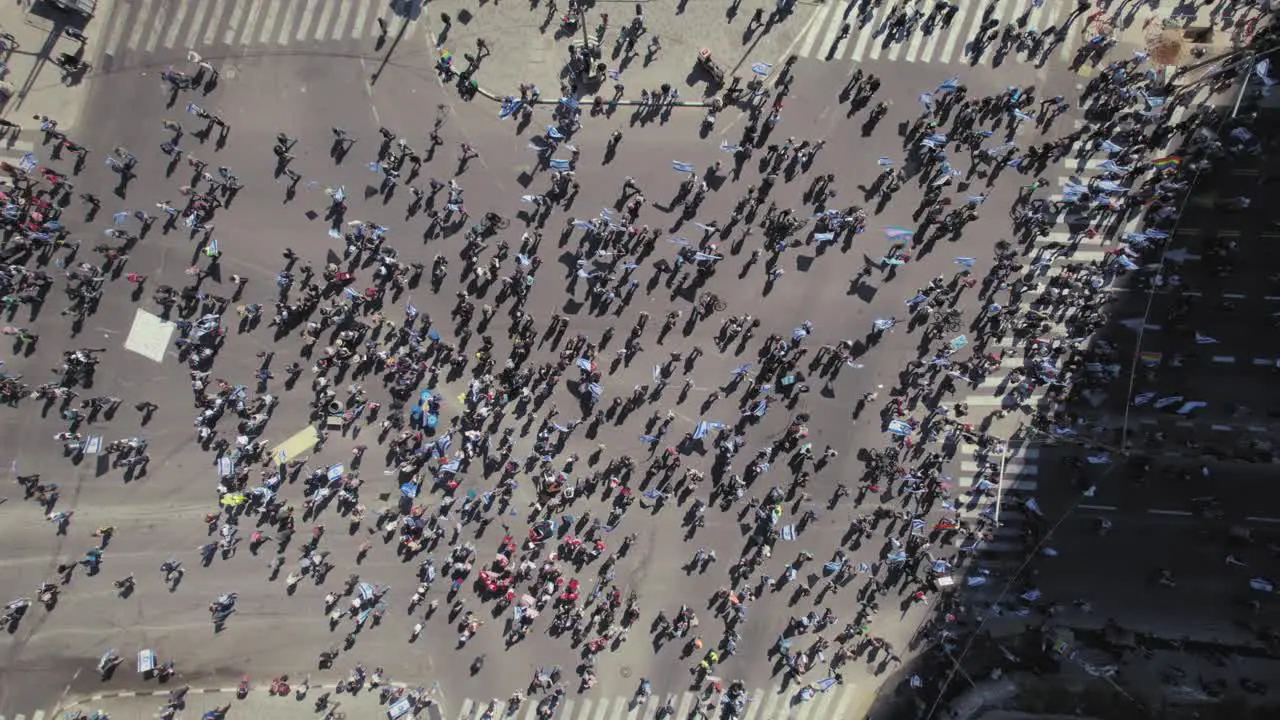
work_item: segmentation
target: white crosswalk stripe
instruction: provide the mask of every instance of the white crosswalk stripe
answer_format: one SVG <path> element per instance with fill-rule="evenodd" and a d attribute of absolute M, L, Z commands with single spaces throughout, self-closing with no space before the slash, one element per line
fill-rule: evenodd
<path fill-rule="evenodd" d="M 301 45 L 310 43 L 368 41 L 376 37 L 379 31 L 376 19 L 385 11 L 385 0 L 188 0 L 176 3 L 165 0 L 117 0 L 100 33 L 99 57 L 162 53 L 177 55 L 193 50 L 204 55 L 214 48 L 266 49 Z M 411 21 L 405 40 L 415 40 L 423 30 L 423 22 Z"/>
<path fill-rule="evenodd" d="M 30 716 L 30 720 L 45 720 L 46 716 L 46 711 L 42 710 L 37 710 Z M 13 716 L 13 720 L 28 720 L 28 717 L 23 713 L 18 713 Z M 0 713 L 0 720 L 6 720 L 6 716 Z"/>
<path fill-rule="evenodd" d="M 888 38 L 889 22 L 896 3 L 883 2 L 871 11 L 872 18 L 864 24 L 859 21 L 858 12 L 859 0 L 832 0 L 817 6 L 798 47 L 797 56 L 822 60 L 859 62 L 881 60 L 893 62 L 949 64 L 969 62 L 970 43 L 983 23 L 983 14 L 990 3 L 964 0 L 946 28 L 936 19 L 927 35 L 922 29 L 923 17 L 910 35 Z M 1037 6 L 1030 0 L 997 0 L 991 18 L 1000 22 L 999 28 L 1027 15 L 1026 28 L 1042 31 L 1050 26 L 1059 27 L 1075 5 L 1064 0 L 1046 0 Z M 1079 33 L 1073 33 L 1054 53 L 1064 61 L 1069 60 Z M 850 27 L 849 35 L 841 39 L 840 32 L 846 22 Z M 989 62 L 994 48 L 989 48 L 983 56 L 984 62 Z M 1006 63 L 1016 60 L 1012 55 L 1006 58 Z"/>
<path fill-rule="evenodd" d="M 773 720 L 780 717 L 789 720 L 821 720 L 850 717 L 859 696 L 857 684 L 834 685 L 807 701 L 797 702 L 797 694 L 801 686 L 794 686 L 783 694 L 775 690 L 757 689 L 752 691 L 742 714 L 743 720 Z M 572 695 L 564 697 L 555 716 L 556 720 L 655 720 L 660 707 L 669 699 L 675 711 L 671 720 L 685 720 L 701 703 L 705 711 L 707 706 L 700 693 L 684 692 L 676 696 L 651 696 L 647 701 L 633 705 L 630 697 L 596 698 L 589 695 Z M 450 710 L 444 713 L 445 720 L 479 720 L 489 705 L 490 699 L 464 699 L 455 716 Z M 536 720 L 538 696 L 526 701 L 525 706 L 511 717 L 517 720 Z M 706 716 L 719 718 L 721 706 L 717 705 Z M 503 710 L 500 703 L 495 716 L 502 716 Z M 811 680 L 816 683 L 822 677 L 816 676 Z"/>

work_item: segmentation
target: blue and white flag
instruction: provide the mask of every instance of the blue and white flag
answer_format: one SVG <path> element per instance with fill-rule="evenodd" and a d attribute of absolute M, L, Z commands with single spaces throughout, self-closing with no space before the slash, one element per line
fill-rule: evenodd
<path fill-rule="evenodd" d="M 877 330 L 886 330 L 890 329 L 895 325 L 895 321 L 891 319 L 886 319 L 878 318 L 873 321 L 873 328 Z"/>
<path fill-rule="evenodd" d="M 767 76 L 770 72 L 773 65 L 769 63 L 757 62 L 752 64 L 751 69 L 754 74 L 762 77 Z"/>
<path fill-rule="evenodd" d="M 954 76 L 949 78 L 939 85 L 936 90 L 937 92 L 957 90 L 960 84 L 958 76 Z"/>
<path fill-rule="evenodd" d="M 763 399 L 760 399 L 749 412 L 749 414 L 759 417 L 763 417 L 766 413 L 767 409 L 767 401 Z"/>
<path fill-rule="evenodd" d="M 740 376 L 744 375 L 749 371 L 751 367 L 751 363 L 746 363 L 737 367 L 732 371 L 731 370 L 731 375 L 736 376 Z"/>
<path fill-rule="evenodd" d="M 1217 339 L 1204 335 L 1197 331 L 1195 334 L 1195 339 L 1197 344 L 1216 344 L 1220 342 Z"/>
<path fill-rule="evenodd" d="M 1128 173 L 1133 170 L 1133 166 L 1120 166 L 1110 159 L 1108 159 L 1099 166 L 1102 170 L 1115 173 Z"/>
<path fill-rule="evenodd" d="M 658 438 L 653 436 L 647 435 L 643 435 L 639 437 L 640 441 L 647 444 L 655 444 L 658 442 Z"/>
<path fill-rule="evenodd" d="M 675 171 L 685 173 L 690 173 L 694 171 L 694 166 L 688 163 L 679 161 L 672 161 L 672 169 Z"/>
<path fill-rule="evenodd" d="M 948 139 L 947 134 L 935 133 L 927 137 L 926 141 L 943 145 L 947 143 Z"/>
<path fill-rule="evenodd" d="M 731 144 L 727 141 L 722 141 L 720 148 L 723 151 L 732 154 L 736 153 L 742 150 L 741 146 Z"/>
<path fill-rule="evenodd" d="M 695 439 L 700 439 L 706 436 L 710 430 L 710 425 L 705 421 L 699 421 L 695 427 L 692 436 Z"/>
<path fill-rule="evenodd" d="M 460 467 L 460 462 L 456 459 L 440 466 L 439 471 L 441 473 L 446 473 L 453 474 L 457 473 Z"/>
<path fill-rule="evenodd" d="M 601 385 L 594 383 L 588 385 L 588 390 L 594 399 L 599 400 L 602 394 L 602 390 Z"/>
<path fill-rule="evenodd" d="M 899 420 L 891 420 L 888 426 L 888 431 L 892 434 L 904 436 L 912 433 L 912 427 L 907 422 Z"/>
<path fill-rule="evenodd" d="M 794 524 L 789 524 L 780 528 L 779 532 L 780 538 L 786 541 L 794 541 L 796 538 L 796 530 Z"/>
<path fill-rule="evenodd" d="M 1144 230 L 1143 235 L 1149 238 L 1160 239 L 1168 238 L 1169 234 L 1168 232 L 1152 228 Z"/>
<path fill-rule="evenodd" d="M 366 168 L 375 174 L 383 171 L 383 167 L 381 163 L 377 161 L 366 163 Z"/>
<path fill-rule="evenodd" d="M 1099 146 L 1101 150 L 1110 153 L 1118 153 L 1125 149 L 1110 140 L 1104 140 Z"/>
<path fill-rule="evenodd" d="M 1128 189 L 1114 181 L 1101 181 L 1097 183 L 1097 187 L 1107 192 L 1123 192 Z"/>
<path fill-rule="evenodd" d="M 129 213 L 127 211 L 124 211 L 113 214 L 113 223 L 116 225 L 121 225 L 125 223 L 129 217 Z"/>
<path fill-rule="evenodd" d="M 663 378 L 662 377 L 662 367 L 660 364 L 656 364 L 653 369 L 652 375 L 652 379 L 656 382 L 661 382 Z"/>
<path fill-rule="evenodd" d="M 956 257 L 953 262 L 966 268 L 972 269 L 975 262 L 975 258 L 971 257 Z"/>
<path fill-rule="evenodd" d="M 905 303 L 906 305 L 911 306 L 918 304 L 927 300 L 927 296 L 922 293 L 920 293 L 906 300 Z"/>
<path fill-rule="evenodd" d="M 722 256 L 715 255 L 698 252 L 694 255 L 693 260 L 699 262 L 722 260 Z"/>
<path fill-rule="evenodd" d="M 684 247 L 689 247 L 690 242 L 687 238 L 681 237 L 667 238 L 667 242 L 674 244 Z"/>
<path fill-rule="evenodd" d="M 933 97 L 931 93 L 921 93 L 918 97 L 918 101 L 927 108 L 932 108 Z"/>
<path fill-rule="evenodd" d="M 570 160 L 566 159 L 553 159 L 548 162 L 548 167 L 553 170 L 566 170 L 570 169 Z"/>
<path fill-rule="evenodd" d="M 580 104 L 577 98 L 567 96 L 559 99 L 558 103 L 571 109 L 577 109 Z"/>
<path fill-rule="evenodd" d="M 585 220 L 574 220 L 572 224 L 574 228 L 584 230 L 588 230 L 593 229 L 594 226 L 592 225 L 591 221 Z"/>
<path fill-rule="evenodd" d="M 1011 114 L 1019 121 L 1032 121 L 1033 119 L 1031 116 L 1023 112 L 1016 110 Z"/>
<path fill-rule="evenodd" d="M 1127 270 L 1133 271 L 1138 269 L 1138 266 L 1130 259 L 1124 254 L 1117 256 L 1117 263 L 1119 264 Z"/>
<path fill-rule="evenodd" d="M 564 139 L 564 135 L 556 128 L 553 126 L 548 125 L 546 128 L 547 137 L 553 140 L 560 140 Z"/>
<path fill-rule="evenodd" d="M 20 160 L 19 165 L 20 169 L 25 172 L 29 172 L 38 166 L 38 160 L 34 154 L 30 152 L 25 152 Z"/>
<path fill-rule="evenodd" d="M 442 453 L 450 447 L 451 443 L 451 434 L 447 434 L 438 438 L 435 443 L 435 447 Z"/>
<path fill-rule="evenodd" d="M 835 242 L 835 233 L 828 232 L 826 233 L 815 233 L 813 236 L 814 241 L 820 243 Z"/>
<path fill-rule="evenodd" d="M 419 311 L 411 302 L 406 302 L 405 312 L 408 317 L 412 318 L 417 316 Z"/>
<path fill-rule="evenodd" d="M 883 156 L 878 159 L 878 167 L 889 167 L 894 165 L 894 161 L 887 157 Z"/>

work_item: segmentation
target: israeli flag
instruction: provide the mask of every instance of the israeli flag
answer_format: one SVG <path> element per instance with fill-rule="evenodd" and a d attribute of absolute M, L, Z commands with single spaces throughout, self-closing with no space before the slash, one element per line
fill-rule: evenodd
<path fill-rule="evenodd" d="M 687 238 L 679 237 L 675 237 L 673 238 L 669 238 L 667 239 L 670 243 L 685 247 L 688 247 L 690 243 Z"/>
<path fill-rule="evenodd" d="M 411 302 L 406 302 L 405 312 L 408 317 L 412 318 L 417 316 L 419 311 Z"/>
<path fill-rule="evenodd" d="M 702 262 L 707 261 L 715 261 L 723 258 L 721 256 L 708 254 L 698 252 L 700 253 L 695 253 L 694 258 L 693 256 L 694 261 Z"/>
<path fill-rule="evenodd" d="M 113 223 L 116 225 L 121 225 L 125 223 L 129 217 L 129 213 L 126 211 L 121 212 L 113 214 Z"/>
<path fill-rule="evenodd" d="M 766 400 L 760 399 L 749 412 L 751 414 L 757 417 L 762 417 L 766 414 L 767 408 L 767 404 Z"/>
<path fill-rule="evenodd" d="M 1100 181 L 1097 186 L 1107 192 L 1122 192 L 1126 190 L 1124 186 L 1114 181 Z"/>
<path fill-rule="evenodd" d="M 451 434 L 446 434 L 437 439 L 434 445 L 442 452 L 446 451 L 451 446 Z"/>
<path fill-rule="evenodd" d="M 350 287 L 346 287 L 343 292 L 344 296 L 348 297 L 353 299 L 359 297 L 358 293 Z"/>
<path fill-rule="evenodd" d="M 936 91 L 952 91 L 958 89 L 960 84 L 958 76 L 954 76 L 949 78 L 939 85 Z"/>
<path fill-rule="evenodd" d="M 742 146 L 732 145 L 726 141 L 722 141 L 720 148 L 723 151 L 728 153 L 733 154 L 737 153 L 742 150 Z"/>
<path fill-rule="evenodd" d="M 661 382 L 662 378 L 662 365 L 655 365 L 652 373 L 652 377 L 655 382 Z"/>
<path fill-rule="evenodd" d="M 891 420 L 888 426 L 888 431 L 892 434 L 905 436 L 910 434 L 913 431 L 911 427 L 907 422 L 899 420 Z"/>
<path fill-rule="evenodd" d="M 546 128 L 547 136 L 551 139 L 556 140 L 560 140 L 564 139 L 564 135 L 557 129 L 553 126 L 548 125 Z"/>
<path fill-rule="evenodd" d="M 1138 269 L 1138 266 L 1130 259 L 1124 254 L 1117 256 L 1117 263 L 1119 264 L 1127 270 L 1133 271 Z"/>
<path fill-rule="evenodd" d="M 1030 121 L 1034 119 L 1031 116 L 1021 111 L 1016 110 L 1012 112 L 1014 116 L 1018 121 Z"/>
<path fill-rule="evenodd" d="M 653 436 L 647 435 L 643 435 L 638 438 L 643 443 L 651 444 L 655 444 L 658 442 L 658 438 Z"/>
<path fill-rule="evenodd" d="M 710 429 L 709 423 L 705 421 L 699 421 L 694 430 L 692 436 L 695 439 L 700 439 L 704 437 L 709 433 Z"/>
<path fill-rule="evenodd" d="M 877 161 L 879 167 L 889 167 L 895 164 L 890 158 L 882 156 Z"/>
<path fill-rule="evenodd" d="M 549 168 L 553 170 L 566 170 L 570 169 L 570 161 L 567 159 L 551 159 L 548 164 Z"/>
<path fill-rule="evenodd" d="M 454 474 L 459 470 L 460 464 L 458 460 L 454 460 L 442 465 L 438 468 L 440 473 L 447 473 Z"/>
<path fill-rule="evenodd" d="M 602 390 L 601 385 L 594 383 L 588 385 L 588 390 L 594 399 L 599 400 L 602 394 Z"/>
<path fill-rule="evenodd" d="M 1144 95 L 1144 98 L 1148 107 L 1153 109 L 1161 107 L 1165 104 L 1165 97 L 1156 97 Z"/>
<path fill-rule="evenodd" d="M 971 257 L 956 257 L 953 262 L 964 267 L 968 269 L 972 269 L 975 262 L 975 258 Z"/>
<path fill-rule="evenodd" d="M 794 523 L 782 527 L 779 532 L 781 539 L 788 541 L 794 541 L 796 538 L 796 531 Z"/>
<path fill-rule="evenodd" d="M 751 69 L 754 74 L 761 77 L 767 76 L 770 72 L 773 64 L 761 62 L 752 63 Z"/>
<path fill-rule="evenodd" d="M 579 106 L 579 100 L 575 98 L 566 96 L 561 98 L 558 102 L 562 105 L 571 109 L 577 109 Z"/>
<path fill-rule="evenodd" d="M 927 296 L 921 293 L 916 295 L 913 297 L 906 300 L 905 304 L 909 306 L 915 305 L 924 301 L 927 300 Z"/>
<path fill-rule="evenodd" d="M 927 108 L 931 108 L 932 106 L 933 98 L 932 94 L 928 93 L 921 93 L 918 97 L 918 101 Z"/>
<path fill-rule="evenodd" d="M 366 168 L 375 174 L 383 171 L 383 168 L 380 162 L 376 161 L 365 164 Z"/>
<path fill-rule="evenodd" d="M 689 173 L 694 171 L 694 166 L 688 163 L 679 161 L 672 161 L 672 170 L 683 173 Z"/>
<path fill-rule="evenodd" d="M 537 196 L 531 195 L 523 195 L 521 198 L 521 202 L 528 204 L 535 204 Z"/>
<path fill-rule="evenodd" d="M 895 323 L 892 319 L 884 319 L 878 318 L 873 321 L 873 328 L 877 330 L 887 330 L 892 328 Z"/>
<path fill-rule="evenodd" d="M 1219 341 L 1216 339 L 1202 334 L 1197 331 L 1195 334 L 1195 339 L 1197 344 L 1217 344 Z"/>
<path fill-rule="evenodd" d="M 936 133 L 927 137 L 926 141 L 941 145 L 945 145 L 948 140 L 947 134 Z"/>
<path fill-rule="evenodd" d="M 1143 233 L 1146 237 L 1156 239 L 1164 239 L 1169 237 L 1169 233 L 1164 231 L 1152 228 L 1153 229 L 1146 229 Z"/>
<path fill-rule="evenodd" d="M 574 228 L 584 230 L 590 230 L 594 227 L 590 221 L 586 220 L 574 220 L 572 224 Z"/>
<path fill-rule="evenodd" d="M 1100 145 L 1100 149 L 1109 153 L 1118 153 L 1125 149 L 1110 140 L 1104 140 Z"/>
<path fill-rule="evenodd" d="M 751 367 L 751 363 L 746 363 L 739 366 L 732 371 L 731 370 L 731 375 L 736 376 L 743 376 L 748 372 Z"/>
<path fill-rule="evenodd" d="M 558 432 L 563 432 L 561 433 L 569 432 L 569 428 L 566 427 L 554 422 L 551 423 L 552 428 Z"/>
<path fill-rule="evenodd" d="M 203 112 L 202 108 L 201 108 L 193 102 L 188 102 L 186 106 L 186 110 L 189 114 L 198 115 L 202 114 Z"/>
<path fill-rule="evenodd" d="M 1127 173 L 1133 170 L 1133 166 L 1118 166 L 1113 160 L 1109 159 L 1100 165 L 1100 169 L 1110 172 L 1117 173 Z"/>
<path fill-rule="evenodd" d="M 835 233 L 828 232 L 826 233 L 815 233 L 813 236 L 814 241 L 820 243 L 835 242 Z"/>

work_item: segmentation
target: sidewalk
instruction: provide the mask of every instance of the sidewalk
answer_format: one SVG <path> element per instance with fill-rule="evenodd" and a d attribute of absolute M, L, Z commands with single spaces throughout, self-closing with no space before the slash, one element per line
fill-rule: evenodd
<path fill-rule="evenodd" d="M 750 80 L 752 63 L 779 64 L 814 16 L 813 3 L 797 3 L 794 12 L 769 24 L 769 13 L 777 4 L 760 0 L 741 2 L 735 14 L 730 14 L 731 1 L 658 3 L 651 0 L 597 0 L 586 14 L 586 21 L 570 33 L 561 26 L 568 3 L 540 0 L 536 3 L 457 0 L 443 0 L 427 4 L 417 22 L 426 22 L 434 57 L 444 50 L 454 55 L 454 68 L 466 67 L 463 54 L 476 55 L 478 38 L 484 40 L 492 54 L 482 58 L 475 77 L 487 97 L 518 96 L 521 83 L 537 85 L 545 102 L 559 98 L 570 46 L 595 45 L 602 14 L 609 15 L 601 44 L 601 60 L 611 74 L 597 91 L 580 88 L 578 94 L 612 96 L 615 82 L 624 85 L 624 105 L 638 97 L 641 89 L 654 90 L 666 82 L 680 91 L 684 100 L 700 104 L 710 78 L 694 67 L 699 50 L 707 48 L 725 71 L 726 81 L 736 74 Z M 647 31 L 638 40 L 630 57 L 618 43 L 619 31 L 630 24 L 639 7 Z M 757 6 L 764 9 L 765 24 L 747 32 L 747 25 Z"/>
<path fill-rule="evenodd" d="M 77 83 L 73 77 L 70 85 L 63 82 L 63 71 L 52 61 L 61 53 L 76 54 L 81 48 L 80 43 L 63 35 L 63 30 L 68 27 L 78 28 L 88 36 L 91 50 L 96 26 L 94 20 L 49 9 L 43 2 L 33 9 L 31 0 L 19 0 L 20 9 L 9 12 L 2 30 L 13 35 L 18 45 L 3 60 L 7 70 L 4 80 L 13 87 L 13 93 L 4 103 L 0 115 L 22 126 L 23 141 L 34 143 L 38 124 L 31 120 L 33 116 L 46 116 L 56 119 L 61 130 L 73 134 L 89 95 L 89 85 L 93 77 L 93 69 Z M 104 16 L 110 12 L 111 0 L 98 0 L 98 16 Z"/>

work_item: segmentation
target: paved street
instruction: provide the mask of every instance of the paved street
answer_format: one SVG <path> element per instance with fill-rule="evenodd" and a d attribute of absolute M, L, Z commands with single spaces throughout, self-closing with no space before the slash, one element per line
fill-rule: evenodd
<path fill-rule="evenodd" d="M 389 9 L 381 2 L 105 2 L 87 30 L 93 72 L 66 92 L 83 94 L 84 115 L 57 119 L 71 142 L 90 149 L 84 162 L 36 121 L 12 114 L 4 161 L 66 173 L 75 187 L 54 201 L 77 249 L 22 250 L 42 224 L 9 228 L 6 261 L 51 274 L 47 300 L 10 306 L 4 370 L 28 387 L 0 417 L 15 484 L 0 507 L 0 584 L 33 599 L 42 582 L 59 582 L 59 602 L 13 619 L 0 668 L 0 714 L 30 720 L 81 701 L 124 718 L 154 716 L 167 688 L 133 671 L 136 653 L 150 648 L 195 689 L 231 689 L 245 675 L 255 689 L 240 703 L 227 692 L 191 694 L 185 718 L 231 703 L 230 716 L 312 714 L 310 704 L 265 696 L 265 686 L 284 672 L 332 688 L 360 666 L 427 694 L 442 718 L 472 719 L 527 685 L 539 667 L 561 666 L 566 695 L 555 715 L 568 720 L 653 720 L 666 700 L 682 719 L 701 702 L 704 673 L 741 686 L 742 719 L 858 717 L 900 667 L 919 628 L 958 598 L 977 607 L 1008 593 L 1040 527 L 1028 506 L 1065 520 L 1051 537 L 1065 563 L 1039 577 L 1046 598 L 1069 598 L 1094 560 L 1123 579 L 1096 601 L 1096 616 L 1118 615 L 1148 588 L 1127 552 L 1187 540 L 1185 515 L 1162 515 L 1105 485 L 1089 503 L 1116 508 L 1114 536 L 1098 537 L 1065 466 L 1091 449 L 1040 445 L 1029 431 L 1007 441 L 1045 399 L 1010 400 L 1011 372 L 1041 365 L 1021 355 L 1027 339 L 988 333 L 978 315 L 1018 291 L 961 285 L 960 269 L 987 276 L 996 240 L 1010 236 L 1008 209 L 1040 175 L 1050 203 L 1109 176 L 1102 156 L 1031 168 L 991 167 L 959 149 L 944 167 L 922 161 L 916 117 L 962 84 L 972 100 L 1035 84 L 1038 97 L 1077 96 L 1083 78 L 1061 66 L 1082 40 L 1077 29 L 1042 67 L 1008 58 L 999 73 L 962 57 L 983 20 L 977 5 L 962 5 L 949 25 L 887 43 L 871 34 L 892 21 L 883 5 L 849 38 L 837 39 L 846 3 L 802 5 L 745 29 L 754 7 L 645 7 L 646 32 L 662 39 L 653 62 L 608 58 L 633 100 L 640 88 L 675 82 L 685 100 L 702 96 L 707 78 L 688 71 L 699 47 L 710 47 L 732 74 L 762 74 L 776 93 L 781 59 L 800 55 L 775 127 L 732 107 L 708 130 L 704 108 L 620 106 L 565 122 L 554 101 L 571 35 L 554 39 L 557 14 L 519 4 Z M 474 79 L 500 96 L 537 81 L 544 102 L 507 118 L 485 96 L 466 103 L 433 69 L 442 50 L 470 53 L 480 37 L 494 45 Z M 1177 623 L 1178 598 L 1216 605 L 1225 634 L 1233 600 L 1208 549 L 1171 568 L 1187 585 L 1154 615 Z M 947 395 L 903 374 L 949 342 L 975 359 L 1004 350 L 990 372 Z M 1075 103 L 1045 129 L 1000 111 L 987 144 L 1029 147 L 1089 126 Z M 920 201 L 940 170 L 950 208 L 971 207 L 977 217 L 951 236 L 916 242 Z M 542 610 L 524 637 L 514 610 L 480 598 L 479 570 L 500 572 L 510 557 L 544 578 L 516 584 L 515 604 Z M 80 396 L 120 398 L 104 412 L 71 413 L 80 402 L 32 399 L 76 350 L 101 359 L 91 376 L 61 381 Z M 609 617 L 575 640 L 549 626 L 569 607 L 603 607 L 613 585 L 619 610 L 636 593 L 635 639 Z M 963 328 L 926 341 L 914 297 L 947 282 Z M 995 3 L 996 21 L 1063 26 L 1070 4 Z M 835 636 L 872 602 L 884 602 L 861 633 L 884 642 L 837 663 Z M 825 630 L 793 633 L 785 645 L 817 667 L 792 673 L 775 649 L 794 618 L 834 613 Z M 814 229 L 826 205 L 866 205 L 866 231 Z M 422 388 L 439 402 L 439 425 L 402 434 L 383 419 L 413 420 Z M 188 338 L 221 336 L 207 379 L 190 375 Z M 885 79 L 863 108 L 851 109 L 845 87 L 855 67 Z M 385 616 L 329 616 L 328 592 L 339 606 L 385 592 Z M 1080 239 L 1069 219 L 1027 244 L 1034 258 Z M 698 616 L 697 631 L 655 640 L 659 612 L 674 621 L 683 605 Z M 767 170 L 769 145 L 823 142 L 813 154 Z M 543 517 L 557 522 L 556 537 L 530 554 L 517 548 Z M 904 169 L 902 190 L 882 196 L 871 184 L 886 162 Z M 84 313 L 69 288 L 101 273 L 103 292 Z M 766 242 L 777 209 L 813 223 Z M 342 708 L 351 718 L 384 711 L 367 690 Z M 631 4 L 587 13 L 613 12 L 603 49 L 630 20 Z M 152 294 L 166 284 L 191 299 L 166 313 Z M 598 535 L 597 557 L 570 563 L 576 538 Z M 1247 330 L 1220 339 L 1233 355 L 1254 357 Z M 868 453 L 900 446 L 892 466 L 868 474 Z M 334 570 L 302 572 L 308 540 Z M 207 612 L 230 592 L 234 612 L 216 627 Z M 1074 261 L 1103 260 L 1101 240 L 1079 245 Z M 191 214 L 187 194 L 219 201 L 207 217 Z M 772 184 L 760 208 L 743 212 L 745 192 Z M 102 678 L 94 665 L 112 648 L 123 664 Z M 107 164 L 115 147 L 137 167 L 123 176 Z M 160 565 L 173 558 L 187 571 L 168 587 Z M 426 560 L 435 581 L 410 605 Z M 935 580 L 955 574 L 960 594 L 936 593 Z M 312 266 L 320 284 L 305 301 L 303 267 Z M 642 677 L 653 684 L 650 701 L 631 706 Z M 812 183 L 828 172 L 837 178 L 825 200 Z M 541 693 L 526 700 L 517 716 L 534 718 Z M 18 476 L 57 485 L 24 493 Z M 886 118 L 867 124 L 870 105 L 885 101 Z M 704 176 L 708 185 L 700 205 L 685 202 Z M 1233 516 L 1247 504 L 1244 491 L 1225 502 Z M 191 89 L 163 71 L 201 76 Z M 277 541 L 290 513 L 299 534 Z M 340 650 L 331 667 L 316 661 L 329 647 Z M 228 533 L 241 543 L 205 550 Z M 734 144 L 759 148 L 735 162 Z M 967 537 L 945 529 L 988 527 Z M 129 593 L 111 584 L 133 575 Z"/>

